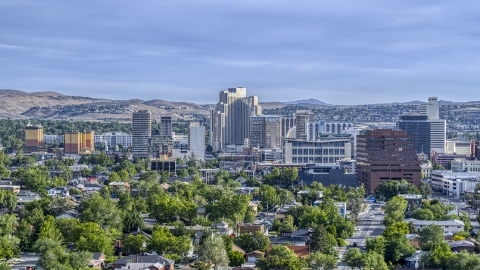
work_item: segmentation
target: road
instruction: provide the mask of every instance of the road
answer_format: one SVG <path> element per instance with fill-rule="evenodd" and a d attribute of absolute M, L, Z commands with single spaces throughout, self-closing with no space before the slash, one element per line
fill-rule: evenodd
<path fill-rule="evenodd" d="M 39 257 L 38 255 L 26 255 L 21 253 L 20 255 L 20 259 L 24 262 L 17 263 L 12 266 L 11 267 L 12 270 L 25 270 L 27 266 L 34 266 L 37 264 Z"/>
<path fill-rule="evenodd" d="M 366 237 L 373 237 L 381 235 L 385 228 L 383 224 L 384 216 L 379 214 L 378 213 L 380 209 L 380 203 L 369 203 L 369 208 L 368 212 L 360 215 L 360 220 L 356 228 L 358 229 L 352 237 L 345 240 L 349 243 L 348 246 L 340 250 L 340 258 L 343 258 L 344 253 L 353 247 L 353 243 L 357 241 L 357 246 L 363 253 L 366 245 Z M 344 263 L 340 262 L 337 267 L 337 269 L 342 270 L 352 269 Z M 373 215 L 373 220 L 369 220 L 369 217 Z"/>

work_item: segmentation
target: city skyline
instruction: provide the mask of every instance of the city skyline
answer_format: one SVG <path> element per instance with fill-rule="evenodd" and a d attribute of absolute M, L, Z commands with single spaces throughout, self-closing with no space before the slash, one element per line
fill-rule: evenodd
<path fill-rule="evenodd" d="M 277 101 L 283 102 L 306 98 L 314 98 L 330 104 L 365 104 L 422 100 L 429 96 L 437 96 L 444 100 L 468 101 L 476 98 L 458 97 L 458 93 L 475 93 L 480 82 L 478 75 L 480 55 L 477 49 L 480 39 L 475 27 L 480 4 L 473 1 L 458 3 L 443 1 L 433 3 L 409 1 L 396 2 L 354 1 L 338 2 L 304 1 L 297 3 L 266 1 L 223 2 L 211 0 L 205 1 L 145 2 L 141 3 L 120 1 L 114 3 L 86 1 L 79 3 L 55 1 L 5 1 L 0 4 L 0 58 L 3 64 L 0 68 L 1 88 L 28 91 L 54 91 L 66 94 L 115 99 L 162 99 L 176 101 L 187 100 L 198 103 L 214 103 L 218 92 L 229 87 L 244 86 L 262 102 Z"/>

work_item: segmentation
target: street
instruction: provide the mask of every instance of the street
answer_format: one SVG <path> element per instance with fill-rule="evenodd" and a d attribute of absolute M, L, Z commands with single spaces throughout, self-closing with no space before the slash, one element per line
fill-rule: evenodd
<path fill-rule="evenodd" d="M 384 214 L 377 214 L 380 210 L 380 203 L 369 203 L 369 208 L 368 212 L 360 215 L 360 220 L 355 229 L 359 228 L 352 237 L 345 240 L 349 243 L 347 247 L 343 247 L 340 251 L 340 262 L 338 265 L 337 269 L 342 270 L 352 269 L 341 261 L 345 252 L 354 247 L 352 243 L 357 242 L 357 246 L 363 253 L 365 250 L 367 237 L 373 237 L 381 235 L 385 228 L 383 224 Z M 370 220 L 370 216 L 374 215 L 373 216 L 373 220 Z M 377 210 L 373 210 L 374 207 Z"/>

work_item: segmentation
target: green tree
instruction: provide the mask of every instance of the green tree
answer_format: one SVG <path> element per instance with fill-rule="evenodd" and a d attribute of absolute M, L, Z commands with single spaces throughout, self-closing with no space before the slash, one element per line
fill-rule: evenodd
<path fill-rule="evenodd" d="M 361 260 L 362 264 L 364 270 L 388 270 L 387 264 L 385 263 L 384 258 L 383 256 L 372 251 L 368 251 L 370 252 L 363 253 L 362 256 Z"/>
<path fill-rule="evenodd" d="M 412 218 L 420 220 L 434 220 L 435 218 L 435 217 L 432 211 L 429 209 L 418 208 L 413 211 L 412 210 L 411 216 Z"/>
<path fill-rule="evenodd" d="M 293 251 L 284 246 L 274 245 L 271 250 L 267 254 L 267 258 L 261 258 L 256 262 L 256 266 L 261 270 L 269 270 L 273 269 L 280 270 L 300 270 L 304 268 L 303 262 L 296 255 Z"/>
<path fill-rule="evenodd" d="M 261 198 L 262 206 L 265 208 L 271 208 L 275 206 L 279 201 L 279 199 L 276 190 L 271 186 L 266 185 L 262 185 L 261 188 L 260 192 L 261 194 Z"/>
<path fill-rule="evenodd" d="M 56 226 L 55 218 L 53 216 L 47 215 L 40 229 L 40 232 L 38 236 L 40 238 L 46 238 L 58 241 L 61 241 L 63 238 L 61 231 L 58 230 Z"/>
<path fill-rule="evenodd" d="M 320 225 L 319 225 L 314 228 L 313 234 L 312 232 L 310 244 L 312 251 L 319 252 L 324 254 L 328 254 L 335 255 L 335 251 L 334 247 L 337 245 L 337 240 L 336 242 L 335 236 L 328 232 L 324 226 Z"/>
<path fill-rule="evenodd" d="M 155 226 L 153 231 L 152 233 L 152 237 L 149 242 L 148 244 L 148 248 L 149 250 L 153 250 L 157 252 L 157 254 L 164 254 L 170 250 L 171 246 L 172 239 L 176 238 L 174 237 L 168 229 L 169 228 Z"/>
<path fill-rule="evenodd" d="M 182 178 L 186 178 L 188 176 L 188 172 L 187 169 L 183 168 L 185 169 L 180 169 L 178 172 L 178 177 Z"/>
<path fill-rule="evenodd" d="M 144 235 L 140 234 L 136 235 L 129 235 L 123 240 L 124 249 L 134 254 L 139 254 L 145 251 L 144 245 L 147 241 L 147 239 Z"/>
<path fill-rule="evenodd" d="M 252 252 L 250 251 L 259 250 L 264 252 L 268 249 L 267 248 L 270 243 L 270 239 L 262 233 L 258 231 L 252 234 L 246 233 L 248 234 L 243 234 L 238 237 L 234 240 L 235 244 L 243 249 L 247 252 Z"/>
<path fill-rule="evenodd" d="M 329 254 L 323 254 L 319 252 L 315 252 L 310 255 L 307 259 L 307 263 L 309 268 L 313 270 L 332 270 L 336 268 L 337 266 L 337 257 L 334 256 Z"/>
<path fill-rule="evenodd" d="M 367 236 L 366 243 L 366 249 L 369 253 L 371 251 L 376 253 L 382 256 L 384 256 L 385 252 L 386 241 L 384 237 L 382 236 L 376 236 L 378 237 L 368 238 Z"/>
<path fill-rule="evenodd" d="M 449 244 L 445 241 L 443 241 L 434 246 L 434 248 L 429 252 L 425 253 L 425 254 L 422 258 L 422 262 L 426 264 L 424 265 L 431 268 L 440 268 L 445 269 L 445 268 L 447 264 L 453 256 L 453 252 L 451 250 Z M 454 269 L 456 268 L 451 268 Z"/>
<path fill-rule="evenodd" d="M 108 199 L 103 198 L 99 193 L 94 193 L 86 199 L 83 200 L 78 207 L 81 222 L 94 222 L 100 225 L 102 228 L 107 229 L 113 228 L 121 231 L 123 223 L 121 211 L 116 207 L 115 203 Z"/>
<path fill-rule="evenodd" d="M 359 249 L 357 248 L 351 248 L 344 254 L 343 258 L 343 262 L 347 263 L 348 266 L 354 269 L 359 268 L 359 270 L 362 266 L 362 255 Z"/>
<path fill-rule="evenodd" d="M 199 256 L 199 260 L 200 260 L 216 267 L 223 266 L 228 266 L 229 262 L 228 255 L 225 248 L 224 242 L 222 237 L 214 234 L 206 237 L 203 243 L 200 247 L 198 252 Z"/>
<path fill-rule="evenodd" d="M 143 181 L 151 183 L 158 183 L 160 175 L 155 171 L 148 171 L 140 175 L 139 180 L 139 181 Z"/>
<path fill-rule="evenodd" d="M 444 243 L 444 231 L 442 227 L 438 225 L 434 224 L 424 227 L 418 231 L 419 239 L 420 244 L 423 250 L 430 250 L 434 249 L 437 245 L 442 243 L 443 241 Z"/>
<path fill-rule="evenodd" d="M 107 255 L 113 255 L 113 245 L 112 232 L 103 229 L 96 223 L 90 222 L 86 222 L 80 224 L 74 229 L 69 233 L 69 240 L 76 243 L 76 248 L 81 251 L 96 252 L 102 252 Z"/>
<path fill-rule="evenodd" d="M 291 232 L 296 230 L 296 226 L 294 224 L 294 218 L 290 215 L 286 215 L 279 229 L 282 232 Z"/>
<path fill-rule="evenodd" d="M 19 245 L 19 240 L 17 237 L 9 235 L 2 235 L 4 236 L 0 236 L 0 259 L 11 259 L 19 255 L 19 250 L 20 252 Z"/>
<path fill-rule="evenodd" d="M 242 253 L 238 251 L 229 251 L 228 254 L 229 262 L 229 266 L 233 267 L 238 266 L 236 267 L 243 265 L 241 264 L 245 263 L 245 258 L 244 258 Z"/>
<path fill-rule="evenodd" d="M 422 196 L 425 199 L 429 198 L 433 193 L 433 191 L 430 184 L 428 183 L 421 182 L 419 188 L 419 192 Z"/>

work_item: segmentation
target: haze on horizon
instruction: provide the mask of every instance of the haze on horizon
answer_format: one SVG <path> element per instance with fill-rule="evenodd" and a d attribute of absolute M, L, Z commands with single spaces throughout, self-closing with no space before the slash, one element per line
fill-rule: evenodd
<path fill-rule="evenodd" d="M 246 86 L 248 95 L 257 95 L 261 102 L 284 101 L 313 98 L 332 104 L 363 104 L 401 102 L 417 100 L 426 101 L 428 96 L 437 96 L 443 100 L 460 101 L 479 100 L 480 70 L 480 2 L 476 1 L 328 1 L 222 1 L 218 0 L 136 1 L 85 1 L 75 2 L 55 0 L 35 1 L 34 0 L 0 1 L 0 89 L 15 89 L 29 92 L 40 91 L 55 91 L 65 94 L 114 99 L 160 99 L 201 103 L 215 103 L 218 98 L 218 92 L 229 87 Z"/>

